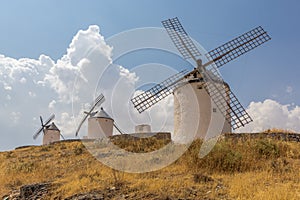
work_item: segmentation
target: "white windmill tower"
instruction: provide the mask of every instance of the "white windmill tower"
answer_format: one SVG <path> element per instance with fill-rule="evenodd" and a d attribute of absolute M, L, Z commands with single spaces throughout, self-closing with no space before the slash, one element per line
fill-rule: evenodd
<path fill-rule="evenodd" d="M 236 129 L 253 121 L 230 89 L 229 85 L 223 80 L 217 69 L 225 64 L 271 39 L 267 33 L 260 26 L 240 36 L 205 54 L 206 63 L 202 64 L 201 53 L 185 31 L 177 18 L 172 18 L 161 22 L 162 23 L 174 44 L 182 55 L 184 59 L 193 59 L 196 65 L 193 71 L 184 70 L 172 76 L 161 83 L 141 94 L 131 99 L 132 103 L 140 113 L 147 109 L 170 94 L 174 93 L 174 136 L 189 134 L 190 128 L 194 128 L 195 115 L 200 116 L 198 123 L 197 137 L 204 137 L 207 131 L 212 115 L 220 117 L 225 121 L 222 132 L 231 132 L 231 128 Z M 193 102 L 193 98 L 188 98 L 192 95 L 196 95 L 196 102 Z M 192 113 L 197 109 L 200 113 Z M 192 88 L 192 90 L 188 90 L 187 87 Z"/>
<path fill-rule="evenodd" d="M 104 111 L 105 110 L 101 107 L 100 111 L 98 111 L 91 113 L 89 118 L 88 119 L 88 138 L 91 139 L 96 139 L 104 136 L 108 137 L 113 135 L 114 120 Z"/>
<path fill-rule="evenodd" d="M 60 131 L 57 127 L 53 121 L 50 125 L 50 123 L 55 117 L 55 116 L 53 113 L 45 123 L 43 121 L 42 116 L 40 116 L 41 126 L 41 128 L 34 134 L 33 139 L 36 139 L 42 131 L 44 133 L 43 138 L 43 145 L 47 145 L 54 142 L 59 141 L 60 141 L 60 136 L 62 136 L 63 137 L 60 132 Z"/>
<path fill-rule="evenodd" d="M 90 139 L 99 139 L 104 137 L 108 137 L 113 135 L 113 130 L 114 126 L 121 134 L 123 134 L 122 132 L 117 126 L 112 118 L 106 113 L 102 107 L 101 107 L 100 111 L 94 111 L 95 108 L 100 105 L 105 101 L 103 94 L 100 94 L 96 99 L 93 104 L 89 112 L 85 111 L 84 114 L 86 114 L 80 123 L 75 134 L 77 137 L 81 127 L 88 117 L 88 133 L 87 138 Z"/>

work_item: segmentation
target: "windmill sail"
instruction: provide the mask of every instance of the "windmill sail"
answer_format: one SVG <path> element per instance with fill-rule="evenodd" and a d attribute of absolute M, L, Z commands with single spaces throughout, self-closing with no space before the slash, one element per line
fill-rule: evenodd
<path fill-rule="evenodd" d="M 249 114 L 246 111 L 237 98 L 230 89 L 227 83 L 225 83 L 216 67 L 214 63 L 212 63 L 206 67 L 202 74 L 205 82 L 204 87 L 206 91 L 209 95 L 217 107 L 220 112 L 222 113 L 226 120 L 231 126 L 234 130 L 243 126 L 253 121 Z"/>
<path fill-rule="evenodd" d="M 113 124 L 113 125 L 120 134 L 123 135 L 124 133 L 117 125 L 115 121 Z"/>
<path fill-rule="evenodd" d="M 138 111 L 140 113 L 141 113 L 164 98 L 172 93 L 175 88 L 179 85 L 181 81 L 188 71 L 189 70 L 184 70 L 170 77 L 159 84 L 156 85 L 150 89 L 135 97 L 131 99 L 132 102 L 134 106 Z"/>
<path fill-rule="evenodd" d="M 55 117 L 55 116 L 53 113 L 46 121 L 43 126 L 47 126 Z"/>
<path fill-rule="evenodd" d="M 212 100 L 215 104 L 220 112 L 222 113 L 226 120 L 231 126 L 234 130 L 243 126 L 253 121 L 249 114 L 248 114 L 244 108 L 230 89 L 228 85 L 224 82 L 221 85 L 219 82 L 211 81 L 211 80 L 205 82 L 204 87 L 207 92 L 210 96 Z"/>
<path fill-rule="evenodd" d="M 200 58 L 201 54 L 195 45 L 182 26 L 177 17 L 175 18 L 174 18 L 162 21 L 162 23 L 173 42 L 179 51 L 185 59 L 193 58 L 195 61 L 199 56 Z"/>
<path fill-rule="evenodd" d="M 44 124 L 42 117 L 40 116 L 41 125 L 41 129 L 40 127 L 33 136 L 34 141 L 39 135 L 43 130 L 44 132 L 44 130 L 49 123 L 55 118 L 55 116 L 53 113 L 46 121 Z"/>
<path fill-rule="evenodd" d="M 83 112 L 86 114 L 83 118 L 79 124 L 79 125 L 75 133 L 75 136 L 78 136 L 78 134 L 80 130 L 80 129 L 85 121 L 88 117 L 89 116 L 91 115 L 96 106 L 100 105 L 101 104 L 105 101 L 105 98 L 103 94 L 101 93 L 95 100 L 89 112 Z"/>
<path fill-rule="evenodd" d="M 234 39 L 212 50 L 205 55 L 208 59 L 213 61 L 218 68 L 251 50 L 261 45 L 271 39 L 270 37 L 264 29 L 260 26 L 258 27 L 253 29 Z"/>
<path fill-rule="evenodd" d="M 34 141 L 44 129 L 44 127 L 40 127 L 42 128 L 38 129 L 38 131 L 36 131 L 36 132 L 33 136 Z"/>

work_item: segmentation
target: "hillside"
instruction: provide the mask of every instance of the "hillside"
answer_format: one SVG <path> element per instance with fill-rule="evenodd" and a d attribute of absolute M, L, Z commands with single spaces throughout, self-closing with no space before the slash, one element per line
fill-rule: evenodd
<path fill-rule="evenodd" d="M 0 199 L 17 199 L 25 195 L 27 199 L 154 199 L 273 199 L 300 199 L 300 143 L 292 141 L 285 141 L 268 138 L 254 138 L 242 139 L 230 138 L 220 140 L 209 155 L 202 159 L 198 158 L 201 140 L 194 141 L 186 153 L 181 158 L 171 165 L 158 171 L 138 174 L 125 173 L 111 169 L 97 161 L 86 149 L 80 141 L 66 141 L 44 146 L 26 147 L 7 152 L 0 152 Z M 153 138 L 149 139 L 130 141 L 120 139 L 113 142 L 121 147 L 134 152 L 145 152 L 160 148 L 170 141 Z"/>

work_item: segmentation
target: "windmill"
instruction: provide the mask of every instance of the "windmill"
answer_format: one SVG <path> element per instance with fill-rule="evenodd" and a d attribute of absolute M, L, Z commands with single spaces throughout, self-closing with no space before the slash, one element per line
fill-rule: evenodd
<path fill-rule="evenodd" d="M 33 136 L 34 141 L 40 134 L 42 131 L 44 134 L 43 141 L 43 145 L 49 144 L 53 142 L 58 141 L 60 140 L 60 136 L 62 136 L 64 140 L 64 138 L 61 134 L 60 131 L 54 123 L 53 121 L 50 125 L 50 123 L 55 117 L 55 116 L 53 113 L 44 123 L 43 120 L 42 116 L 40 116 L 41 126 L 41 127 Z"/>
<path fill-rule="evenodd" d="M 233 130 L 243 126 L 253 121 L 230 89 L 228 84 L 223 80 L 217 69 L 218 68 L 240 56 L 257 47 L 271 39 L 267 32 L 260 26 L 251 30 L 205 54 L 207 62 L 203 64 L 202 62 L 201 53 L 183 28 L 177 17 L 162 21 L 162 23 L 171 39 L 185 60 L 192 59 L 196 65 L 192 71 L 184 70 L 170 77 L 159 84 L 139 95 L 132 98 L 131 100 L 135 108 L 141 113 L 178 89 L 181 88 L 184 83 L 199 81 L 202 85 L 197 89 L 203 89 L 209 97 L 209 100 L 218 108 L 216 108 L 222 115 Z"/>
<path fill-rule="evenodd" d="M 110 116 L 106 113 L 102 107 L 101 107 L 100 111 L 94 111 L 96 107 L 101 105 L 105 100 L 104 94 L 100 94 L 95 100 L 90 110 L 88 111 L 84 111 L 85 116 L 84 116 L 79 125 L 76 131 L 75 135 L 77 137 L 81 127 L 88 117 L 89 117 L 88 122 L 88 138 L 91 139 L 96 139 L 104 136 L 101 136 L 104 134 L 108 136 L 112 135 L 113 127 L 115 127 L 120 134 L 124 134 L 123 133 Z"/>

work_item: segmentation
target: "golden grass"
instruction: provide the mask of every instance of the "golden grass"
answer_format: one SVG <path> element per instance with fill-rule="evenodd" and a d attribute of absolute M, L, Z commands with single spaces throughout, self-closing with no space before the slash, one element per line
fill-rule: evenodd
<path fill-rule="evenodd" d="M 292 174 L 288 173 L 284 175 L 280 175 L 263 171 L 261 172 L 257 172 L 254 176 L 253 172 L 249 172 L 241 174 L 236 174 L 231 177 L 231 180 L 228 180 L 229 188 L 229 195 L 235 199 L 251 199 L 272 200 L 277 199 L 286 200 L 299 199 L 300 193 L 300 185 L 299 180 L 294 182 L 295 181 L 291 181 L 298 178 L 294 177 L 298 173 Z"/>
<path fill-rule="evenodd" d="M 262 132 L 264 133 L 295 133 L 295 131 L 287 129 L 273 128 L 269 129 L 266 130 Z"/>
<path fill-rule="evenodd" d="M 300 144 L 295 142 L 289 142 L 266 139 L 256 139 L 244 141 L 230 140 L 220 140 L 210 154 L 202 159 L 198 158 L 199 149 L 202 142 L 199 140 L 194 142 L 189 149 L 181 158 L 171 165 L 158 171 L 139 174 L 133 174 L 116 171 L 102 164 L 89 154 L 83 145 L 79 142 L 73 142 L 59 143 L 47 146 L 30 147 L 9 152 L 0 152 L 0 197 L 26 184 L 42 182 L 52 182 L 53 186 L 50 199 L 57 197 L 64 198 L 75 194 L 115 187 L 119 187 L 122 192 L 130 194 L 135 199 L 150 199 L 171 197 L 175 198 L 206 199 L 300 199 Z M 129 148 L 133 141 L 123 144 L 118 144 L 135 152 L 141 148 L 142 153 L 162 146 L 166 143 L 146 140 L 147 145 L 134 143 L 134 147 Z"/>

